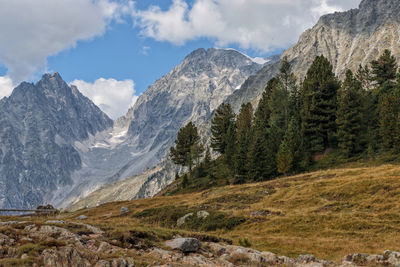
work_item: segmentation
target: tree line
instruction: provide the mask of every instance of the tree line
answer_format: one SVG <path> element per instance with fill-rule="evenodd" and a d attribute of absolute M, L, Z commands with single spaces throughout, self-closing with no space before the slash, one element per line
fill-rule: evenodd
<path fill-rule="evenodd" d="M 328 59 L 318 55 L 308 70 L 305 78 L 300 84 L 291 70 L 291 65 L 287 60 L 283 60 L 279 74 L 268 82 L 256 109 L 249 103 L 242 105 L 239 114 L 234 114 L 231 106 L 224 103 L 218 107 L 211 123 L 211 149 L 220 155 L 217 160 L 212 161 L 209 148 L 205 149 L 201 142 L 195 125 L 190 122 L 179 131 L 175 146 L 171 148 L 170 154 L 173 161 L 177 164 L 189 167 L 189 175 L 193 178 L 205 178 L 214 183 L 219 179 L 228 179 L 227 182 L 240 183 L 269 180 L 280 175 L 285 175 L 306 171 L 321 158 L 333 151 L 340 157 L 346 159 L 357 157 L 371 158 L 382 153 L 390 153 L 395 154 L 400 152 L 400 78 L 399 69 L 395 59 L 389 50 L 385 50 L 379 58 L 364 66 L 359 66 L 357 73 L 347 70 L 343 81 L 338 80 Z M 185 187 L 189 183 L 188 174 L 183 177 Z"/>

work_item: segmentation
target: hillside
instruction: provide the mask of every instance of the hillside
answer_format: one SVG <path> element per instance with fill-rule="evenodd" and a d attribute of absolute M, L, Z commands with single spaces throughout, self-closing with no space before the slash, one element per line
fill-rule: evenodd
<path fill-rule="evenodd" d="M 21 237 L 33 231 L 28 225 L 55 225 L 78 234 L 81 245 L 75 254 L 80 255 L 93 263 L 93 259 L 88 256 L 91 249 L 98 250 L 97 257 L 109 260 L 116 257 L 132 257 L 138 265 L 147 263 L 153 266 L 171 261 L 173 266 L 195 266 L 194 259 L 207 259 L 215 263 L 223 258 L 213 252 L 217 241 L 229 251 L 234 248 L 224 244 L 230 240 L 235 244 L 250 245 L 252 249 L 270 252 L 295 258 L 302 254 L 312 254 L 321 259 L 332 260 L 338 265 L 345 255 L 357 253 L 382 254 L 385 249 L 399 251 L 400 221 L 400 205 L 398 200 L 400 193 L 400 165 L 383 165 L 378 167 L 363 166 L 314 172 L 260 183 L 215 188 L 202 192 L 159 197 L 131 201 L 108 203 L 92 209 L 85 209 L 72 213 L 62 213 L 56 217 L 56 221 L 44 222 L 52 218 L 17 218 L 26 222 L 19 224 L 4 223 L 16 218 L 1 217 L 0 233 L 14 237 L 19 257 L 27 250 L 24 261 L 14 260 L 19 263 L 36 260 L 37 253 L 42 254 L 44 247 L 58 247 L 58 251 L 64 251 L 65 247 L 76 247 L 78 243 L 65 240 L 67 234 L 34 245 L 28 245 L 30 241 Z M 166 256 L 177 252 L 169 252 L 163 242 L 179 235 L 187 237 L 196 237 L 204 242 L 204 249 L 198 254 L 187 254 L 185 259 L 193 264 L 183 264 L 182 259 Z M 267 266 L 266 262 L 256 264 L 247 258 L 254 251 L 243 248 L 241 258 L 233 255 L 224 257 L 236 266 Z M 189 219 L 180 227 L 176 227 L 176 219 L 188 213 L 207 210 L 210 219 Z M 104 244 L 98 249 L 100 242 L 107 242 L 115 245 L 114 252 L 103 253 L 109 245 Z M 92 234 L 97 229 L 88 228 L 81 222 L 98 227 L 106 233 Z M 366 255 L 360 254 L 358 265 L 366 265 Z M 84 221 L 76 220 L 81 214 L 89 217 Z M 119 213 L 123 205 L 130 210 L 125 213 Z M 334 263 L 324 262 L 325 266 L 334 266 Z M 0 259 L 0 265 L 10 260 Z M 375 261 L 369 266 L 380 266 Z M 387 261 L 390 253 L 385 253 Z M 347 258 L 357 260 L 356 256 Z"/>

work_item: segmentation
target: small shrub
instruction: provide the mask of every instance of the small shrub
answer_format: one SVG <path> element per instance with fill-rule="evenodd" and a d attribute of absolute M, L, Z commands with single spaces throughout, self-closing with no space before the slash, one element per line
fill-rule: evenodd
<path fill-rule="evenodd" d="M 251 247 L 252 244 L 251 243 L 248 238 L 239 238 L 239 245 L 243 247 Z"/>

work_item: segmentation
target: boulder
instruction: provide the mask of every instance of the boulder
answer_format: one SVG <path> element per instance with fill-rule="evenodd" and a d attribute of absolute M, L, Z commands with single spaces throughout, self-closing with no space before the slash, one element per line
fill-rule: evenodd
<path fill-rule="evenodd" d="M 112 247 L 109 243 L 105 242 L 101 242 L 98 248 L 97 252 L 102 253 L 106 252 L 112 249 Z"/>
<path fill-rule="evenodd" d="M 85 215 L 81 215 L 76 218 L 78 220 L 85 220 L 89 218 Z"/>
<path fill-rule="evenodd" d="M 45 267 L 66 266 L 84 267 L 88 267 L 92 266 L 89 261 L 81 257 L 80 253 L 75 249 L 71 247 L 67 246 L 68 247 L 63 247 L 58 250 L 51 249 L 47 249 L 42 252 L 42 259 Z"/>
<path fill-rule="evenodd" d="M 120 210 L 120 212 L 121 214 L 130 212 L 130 209 L 124 206 L 122 206 Z"/>
<path fill-rule="evenodd" d="M 202 245 L 200 241 L 198 239 L 194 238 L 177 238 L 166 242 L 166 246 L 167 246 L 173 249 L 177 249 L 185 253 L 192 252 L 196 252 L 200 249 Z"/>
<path fill-rule="evenodd" d="M 185 225 L 186 220 L 194 215 L 193 213 L 189 213 L 185 215 L 177 220 L 177 226 L 179 227 L 183 225 L 184 223 Z"/>
<path fill-rule="evenodd" d="M 396 252 L 395 251 L 391 252 L 388 256 L 388 260 L 387 260 L 388 262 L 391 266 L 400 267 L 400 252 Z"/>
<path fill-rule="evenodd" d="M 308 263 L 315 262 L 316 260 L 315 256 L 313 255 L 308 254 L 306 255 L 299 255 L 298 259 L 297 257 L 297 262 L 302 263 Z"/>
<path fill-rule="evenodd" d="M 206 211 L 198 211 L 197 213 L 197 217 L 201 219 L 203 219 L 207 218 L 210 214 Z"/>

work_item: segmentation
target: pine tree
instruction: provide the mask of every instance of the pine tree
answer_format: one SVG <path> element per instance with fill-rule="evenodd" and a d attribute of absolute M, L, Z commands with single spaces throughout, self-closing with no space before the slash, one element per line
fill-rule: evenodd
<path fill-rule="evenodd" d="M 247 103 L 246 105 L 242 105 L 241 109 L 236 121 L 236 151 L 234 159 L 235 165 L 236 175 L 241 178 L 235 181 L 238 182 L 240 180 L 241 183 L 248 173 L 248 152 L 249 146 L 251 142 L 250 137 L 251 139 L 251 129 L 253 122 L 253 109 L 251 104 Z"/>
<path fill-rule="evenodd" d="M 362 86 L 365 91 L 368 91 L 373 89 L 373 81 L 372 74 L 368 66 L 368 65 L 364 67 L 361 65 L 359 65 L 359 67 L 355 76 L 361 82 Z"/>
<path fill-rule="evenodd" d="M 382 147 L 386 150 L 393 150 L 400 145 L 396 143 L 398 139 L 397 137 L 400 133 L 398 130 L 398 123 L 397 121 L 400 110 L 400 93 L 398 88 L 393 86 L 390 82 L 385 82 L 381 88 L 381 92 L 379 103 L 379 112 L 380 132 L 382 143 Z"/>
<path fill-rule="evenodd" d="M 281 173 L 286 174 L 291 171 L 301 170 L 301 163 L 303 159 L 302 142 L 302 138 L 298 118 L 295 116 L 293 116 L 290 121 L 287 130 L 280 146 L 277 157 L 277 162 L 278 172 Z"/>
<path fill-rule="evenodd" d="M 338 107 L 336 119 L 337 125 L 337 133 L 338 145 L 347 157 L 349 157 L 357 153 L 361 152 L 362 148 L 363 134 L 362 129 L 363 122 L 362 109 L 362 83 L 356 79 L 351 71 L 349 69 L 346 73 L 346 77 L 338 94 Z"/>
<path fill-rule="evenodd" d="M 199 151 L 201 151 L 200 137 L 198 134 L 197 127 L 190 121 L 188 124 L 179 130 L 177 137 L 175 141 L 175 147 L 170 147 L 170 156 L 175 164 L 189 167 L 190 172 L 194 163 L 200 155 Z"/>
<path fill-rule="evenodd" d="M 285 139 L 284 139 L 280 145 L 279 150 L 277 156 L 277 162 L 278 172 L 284 174 L 286 174 L 291 170 L 293 162 L 293 156 Z"/>
<path fill-rule="evenodd" d="M 396 77 L 398 67 L 396 61 L 395 57 L 391 55 L 391 51 L 389 50 L 385 50 L 381 56 L 378 59 L 371 62 L 372 73 L 373 75 L 372 79 L 375 81 L 378 86 L 379 87 L 383 86 L 383 84 L 389 81 L 393 81 Z"/>
<path fill-rule="evenodd" d="M 211 141 L 211 147 L 216 151 L 222 154 L 225 154 L 227 146 L 228 146 L 229 142 L 228 140 L 229 136 L 227 136 L 229 128 L 235 123 L 234 120 L 235 116 L 230 105 L 231 104 L 226 104 L 222 103 L 218 108 L 212 121 L 211 130 L 212 134 Z"/>
<path fill-rule="evenodd" d="M 302 122 L 302 129 L 308 151 L 312 153 L 321 152 L 327 148 L 334 145 L 334 138 L 336 130 L 336 110 L 337 90 L 339 89 L 340 85 L 333 72 L 333 68 L 329 61 L 323 56 L 318 56 L 310 67 L 308 71 L 301 90 L 301 94 L 302 108 L 301 112 Z"/>

